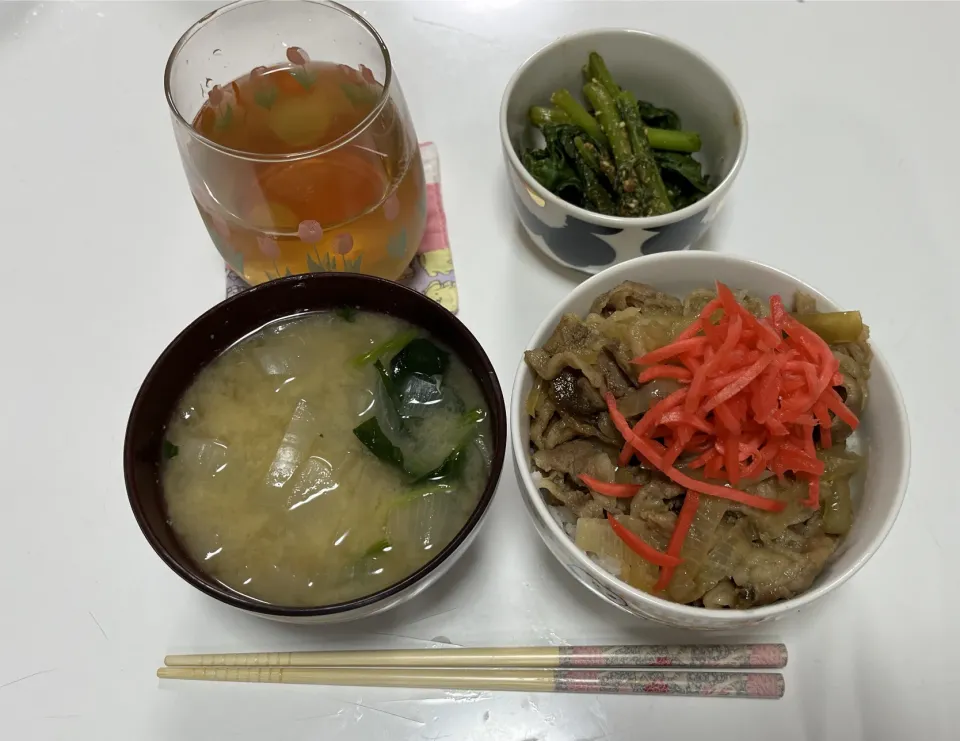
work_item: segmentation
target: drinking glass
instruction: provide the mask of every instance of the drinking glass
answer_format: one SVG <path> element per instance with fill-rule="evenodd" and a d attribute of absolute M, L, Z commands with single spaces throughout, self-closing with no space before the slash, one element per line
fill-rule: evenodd
<path fill-rule="evenodd" d="M 283 276 L 307 272 L 346 271 L 397 279 L 412 260 L 422 238 L 426 219 L 426 187 L 416 134 L 384 41 L 365 19 L 338 3 L 325 0 L 240 0 L 208 14 L 185 32 L 172 51 L 165 70 L 165 91 L 181 158 L 193 198 L 211 238 L 228 266 L 252 285 Z"/>

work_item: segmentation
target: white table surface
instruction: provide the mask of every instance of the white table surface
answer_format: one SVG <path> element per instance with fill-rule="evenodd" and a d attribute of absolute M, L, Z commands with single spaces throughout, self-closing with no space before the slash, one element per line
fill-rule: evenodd
<path fill-rule="evenodd" d="M 190 200 L 171 132 L 160 81 L 166 55 L 181 32 L 212 6 L 199 3 L 0 3 L 0 230 L 5 279 L 0 289 L 4 334 L 0 375 L 0 729 L 2 738 L 41 740 L 269 739 L 571 741 L 650 738 L 781 739 L 957 739 L 960 652 L 950 625 L 958 616 L 956 450 L 955 419 L 960 407 L 957 340 L 960 233 L 958 226 L 960 5 L 690 4 L 568 3 L 546 6 L 487 1 L 465 4 L 388 2 L 360 6 L 390 45 L 420 136 L 438 142 L 463 318 L 487 349 L 507 390 L 528 335 L 580 276 L 554 269 L 523 242 L 508 199 L 497 128 L 499 97 L 510 74 L 531 52 L 560 34 L 596 25 L 646 28 L 680 38 L 708 55 L 732 78 L 747 106 L 751 136 L 746 165 L 705 246 L 757 258 L 798 274 L 850 307 L 862 309 L 898 378 L 910 412 L 914 457 L 908 498 L 890 538 L 866 568 L 823 605 L 738 637 L 784 640 L 791 651 L 786 697 L 780 702 L 159 683 L 153 672 L 166 652 L 372 647 L 673 641 L 691 637 L 647 625 L 600 603 L 556 566 L 524 514 L 509 460 L 490 517 L 471 551 L 422 598 L 378 618 L 340 627 L 288 627 L 244 616 L 192 590 L 161 563 L 143 539 L 128 509 L 121 473 L 121 442 L 129 406 L 148 367 L 174 334 L 223 295 L 222 268 Z"/>

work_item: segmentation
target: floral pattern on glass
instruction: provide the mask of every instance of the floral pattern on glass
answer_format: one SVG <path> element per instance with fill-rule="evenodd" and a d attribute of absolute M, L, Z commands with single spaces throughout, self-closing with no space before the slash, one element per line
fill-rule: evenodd
<path fill-rule="evenodd" d="M 401 230 L 390 238 L 387 244 L 387 252 L 392 258 L 399 259 L 405 255 L 407 248 L 407 236 L 405 228 Z"/>
<path fill-rule="evenodd" d="M 337 253 L 341 255 L 346 255 L 352 251 L 354 243 L 352 235 L 345 232 L 337 235 L 334 241 L 334 248 Z"/>
<path fill-rule="evenodd" d="M 323 237 L 323 229 L 320 223 L 315 220 L 305 220 L 300 222 L 298 229 L 298 237 L 302 242 L 310 244 L 319 242 Z"/>
<path fill-rule="evenodd" d="M 301 47 L 295 46 L 289 46 L 286 51 L 286 55 L 287 59 L 291 64 L 301 66 L 306 65 L 310 60 L 308 54 Z"/>
<path fill-rule="evenodd" d="M 258 248 L 263 255 L 271 259 L 275 259 L 280 256 L 281 252 L 279 245 L 274 237 L 267 236 L 258 236 L 257 239 Z"/>
<path fill-rule="evenodd" d="M 400 212 L 400 203 L 396 193 L 392 193 L 383 203 L 383 210 L 384 216 L 388 221 L 392 221 L 396 219 Z"/>

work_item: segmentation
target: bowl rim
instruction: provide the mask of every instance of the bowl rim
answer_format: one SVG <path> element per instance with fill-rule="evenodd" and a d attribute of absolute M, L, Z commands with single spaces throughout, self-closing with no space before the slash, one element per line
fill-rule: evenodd
<path fill-rule="evenodd" d="M 628 584 L 603 569 L 578 548 L 547 510 L 547 506 L 532 478 L 532 468 L 529 462 L 528 440 L 521 431 L 521 420 L 526 418 L 525 401 L 520 388 L 532 372 L 521 357 L 512 388 L 510 427 L 515 465 L 521 480 L 521 493 L 561 549 L 589 574 L 615 593 L 627 593 L 630 598 L 672 618 L 708 623 L 715 628 L 740 627 L 749 622 L 754 623 L 802 608 L 841 586 L 862 568 L 883 544 L 899 514 L 905 497 L 911 465 L 911 438 L 906 406 L 892 370 L 872 341 L 873 367 L 881 369 L 890 382 L 893 394 L 895 422 L 903 432 L 902 464 L 899 474 L 894 501 L 878 532 L 866 545 L 854 563 L 844 571 L 790 599 L 763 606 L 734 610 L 714 610 L 675 603 L 647 593 Z M 625 280 L 630 279 L 629 272 L 639 272 L 635 279 L 642 280 L 642 271 L 660 262 L 697 260 L 715 264 L 747 265 L 791 281 L 837 310 L 840 305 L 804 281 L 785 271 L 749 258 L 728 254 L 701 252 L 674 252 L 634 258 L 614 266 L 583 281 L 555 305 L 536 329 L 524 349 L 531 350 L 539 346 L 535 341 L 551 330 L 572 301 L 586 294 L 598 295 L 597 284 L 609 280 L 611 273 L 622 273 Z M 541 536 L 545 541 L 548 535 L 538 527 Z M 557 558 L 552 548 L 547 548 Z"/>
<path fill-rule="evenodd" d="M 507 444 L 507 413 L 500 383 L 492 363 L 479 341 L 460 319 L 432 299 L 399 283 L 378 277 L 352 273 L 317 273 L 294 275 L 265 282 L 223 300 L 198 316 L 170 342 L 152 365 L 139 388 L 127 420 L 123 448 L 124 480 L 128 501 L 138 525 L 146 540 L 161 559 L 186 582 L 203 593 L 235 608 L 267 616 L 286 618 L 308 618 L 350 613 L 398 595 L 420 582 L 455 554 L 470 537 L 484 518 L 495 495 L 505 460 Z M 407 295 L 446 314 L 453 322 L 460 339 L 474 351 L 481 361 L 481 368 L 470 368 L 474 376 L 488 375 L 493 392 L 490 406 L 491 424 L 496 438 L 488 476 L 484 490 L 466 522 L 448 544 L 418 569 L 397 582 L 376 592 L 351 600 L 327 605 L 302 607 L 276 605 L 243 595 L 217 583 L 204 582 L 180 562 L 160 541 L 145 515 L 135 476 L 136 453 L 134 443 L 141 408 L 152 386 L 159 382 L 168 359 L 178 345 L 210 319 L 227 312 L 234 305 L 257 298 L 264 294 L 296 291 L 312 283 L 321 284 L 330 280 L 348 280 L 371 284 L 373 291 L 390 291 Z M 324 309 L 307 310 L 273 317 L 268 322 Z M 246 332 L 231 344 L 236 344 L 250 333 Z"/>
<path fill-rule="evenodd" d="M 688 45 L 662 34 L 638 29 L 601 27 L 566 34 L 543 46 L 527 58 L 512 75 L 506 86 L 501 101 L 499 120 L 501 143 L 510 165 L 517 173 L 530 193 L 584 221 L 596 225 L 618 229 L 659 227 L 679 222 L 708 208 L 713 204 L 721 201 L 738 174 L 745 158 L 748 140 L 748 125 L 746 112 L 742 100 L 728 77 L 711 61 Z M 556 48 L 573 40 L 598 36 L 603 34 L 624 35 L 661 41 L 688 55 L 709 69 L 723 84 L 734 101 L 740 129 L 740 144 L 734 161 L 723 180 L 705 196 L 695 203 L 667 214 L 653 217 L 624 217 L 599 214 L 569 203 L 549 191 L 533 178 L 520 161 L 509 136 L 507 120 L 507 109 L 518 81 L 536 61 Z"/>

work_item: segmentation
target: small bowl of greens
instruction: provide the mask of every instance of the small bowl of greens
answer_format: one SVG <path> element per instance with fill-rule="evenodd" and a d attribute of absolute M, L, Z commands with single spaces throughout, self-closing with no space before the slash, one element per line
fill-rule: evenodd
<path fill-rule="evenodd" d="M 714 65 L 684 45 L 648 32 L 620 29 L 602 29 L 581 32 L 560 38 L 534 54 L 517 70 L 505 89 L 500 112 L 501 139 L 515 208 L 526 233 L 545 254 L 563 265 L 591 273 L 639 256 L 688 248 L 704 234 L 721 207 L 742 164 L 748 139 L 744 107 L 729 81 Z"/>

